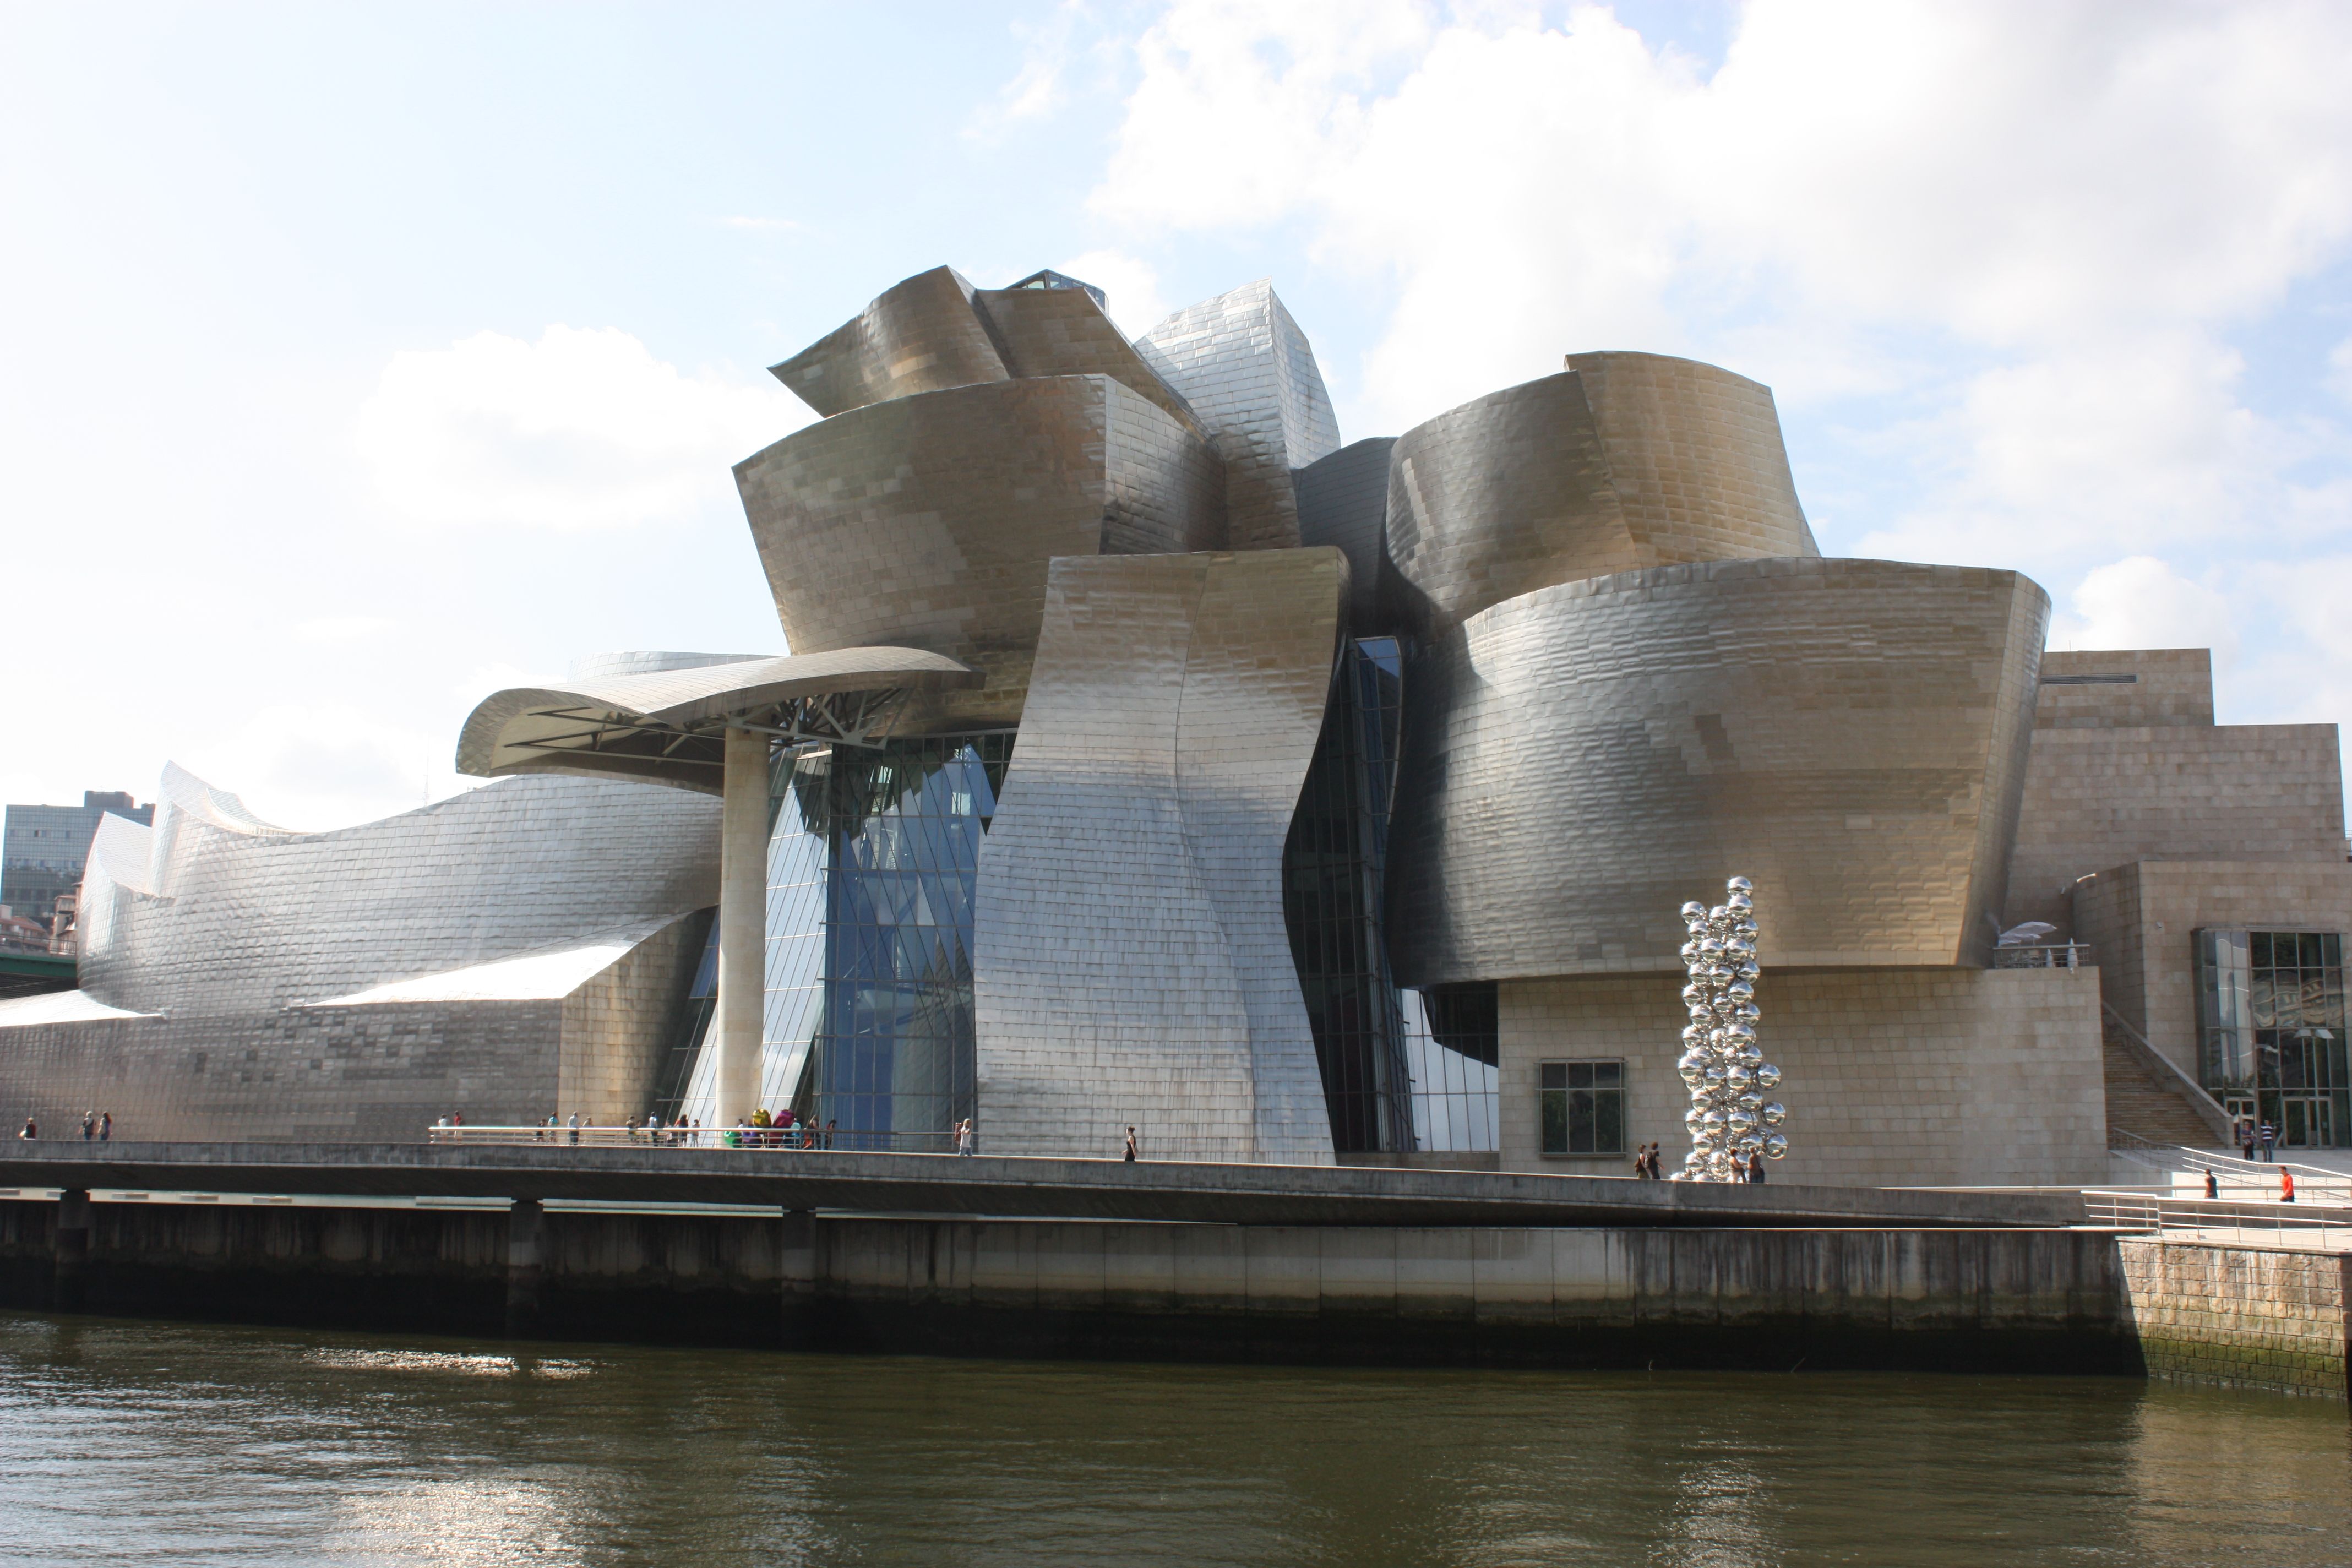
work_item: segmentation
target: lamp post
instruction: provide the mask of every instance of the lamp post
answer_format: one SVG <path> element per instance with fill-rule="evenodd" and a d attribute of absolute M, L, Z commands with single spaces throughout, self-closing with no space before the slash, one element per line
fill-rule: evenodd
<path fill-rule="evenodd" d="M 1691 1105 L 1685 1120 L 1692 1142 L 1683 1168 L 1670 1180 L 1730 1182 L 1745 1180 L 1745 1163 L 1754 1152 L 1777 1161 L 1787 1153 L 1788 1139 L 1775 1129 L 1785 1120 L 1785 1107 L 1763 1097 L 1781 1081 L 1780 1068 L 1765 1061 L 1756 1034 L 1761 1013 L 1754 999 L 1754 984 L 1761 973 L 1756 960 L 1758 929 L 1753 918 L 1752 884 L 1745 877 L 1732 877 L 1723 904 L 1710 908 L 1695 901 L 1681 907 L 1689 938 L 1681 950 L 1689 981 L 1682 992 L 1689 1015 L 1678 1071 L 1690 1090 Z"/>

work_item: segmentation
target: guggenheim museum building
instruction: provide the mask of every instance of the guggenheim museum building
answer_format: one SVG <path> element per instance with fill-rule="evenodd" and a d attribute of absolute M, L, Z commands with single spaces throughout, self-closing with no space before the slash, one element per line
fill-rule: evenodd
<path fill-rule="evenodd" d="M 2340 955 L 2352 900 L 2333 725 L 2218 726 L 2202 650 L 2045 654 L 2049 596 L 2015 571 L 1822 556 L 1798 500 L 1770 390 L 1726 369 L 1641 352 L 1569 353 L 1558 373 L 1477 398 L 1402 434 L 1343 442 L 1310 344 L 1265 281 L 1192 305 L 1129 342 L 1088 284 L 1049 272 L 989 290 L 942 267 L 902 281 L 773 373 L 822 417 L 734 468 L 785 652 L 614 654 L 481 700 L 457 739 L 457 764 L 484 787 L 381 822 L 316 835 L 268 825 L 202 780 L 167 769 L 152 826 L 106 819 L 81 892 L 79 989 L 0 1002 L 0 1113 L 58 1127 L 104 1108 L 125 1137 L 411 1140 L 453 1111 L 478 1124 L 683 1115 L 720 1126 L 765 1108 L 834 1126 L 835 1147 L 940 1152 L 968 1117 L 985 1153 L 1116 1156 L 1131 1125 L 1147 1158 L 1621 1173 L 1642 1142 L 1682 1149 L 1683 902 L 1750 878 L 1759 929 L 1761 1036 L 1785 1074 L 1787 1181 L 2046 1184 L 2105 1179 L 2111 1142 L 2222 1143 L 2251 1115 L 2312 1146 L 2351 1142 Z"/>

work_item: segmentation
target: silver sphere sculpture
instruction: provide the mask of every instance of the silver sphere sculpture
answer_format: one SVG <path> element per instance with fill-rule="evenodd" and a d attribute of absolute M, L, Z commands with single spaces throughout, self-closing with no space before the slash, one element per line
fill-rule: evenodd
<path fill-rule="evenodd" d="M 1669 1179 L 1681 1181 L 1735 1182 L 1744 1180 L 1747 1161 L 1754 1153 L 1774 1161 L 1785 1156 L 1790 1143 L 1779 1128 L 1787 1116 L 1784 1105 L 1761 1098 L 1781 1081 L 1780 1068 L 1765 1061 L 1756 1038 L 1760 1012 L 1754 1000 L 1754 984 L 1759 976 L 1752 884 L 1744 877 L 1732 877 L 1723 904 L 1710 908 L 1694 900 L 1680 910 L 1690 938 L 1681 949 L 1689 981 L 1681 994 L 1690 1015 L 1676 1070 L 1690 1090 L 1691 1107 L 1685 1120 L 1692 1142 L 1683 1168 Z"/>

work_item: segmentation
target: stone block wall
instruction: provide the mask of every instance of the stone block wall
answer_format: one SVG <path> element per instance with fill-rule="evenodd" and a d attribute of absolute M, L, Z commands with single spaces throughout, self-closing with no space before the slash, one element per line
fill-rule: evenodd
<path fill-rule="evenodd" d="M 2069 1184 L 2105 1178 L 2104 1082 L 2096 972 L 1925 970 L 1766 972 L 1758 991 L 1764 1049 L 1787 1076 L 1773 1096 L 1790 1107 L 1790 1155 L 1770 1167 L 1770 1180 L 1824 1185 Z M 1658 1141 L 1671 1170 L 1689 1145 L 1682 1121 L 1689 1099 L 1675 1069 L 1685 1016 L 1679 975 L 1626 975 L 1503 983 L 1499 988 L 1501 1161 L 1503 1170 L 1601 1174 L 1628 1169 L 1630 1156 L 1548 1157 L 1538 1152 L 1538 1063 L 1581 1058 L 1622 1058 L 1627 1077 L 1627 1147 Z"/>
<path fill-rule="evenodd" d="M 2001 923 L 2048 921 L 2063 935 L 2073 930 L 2069 894 L 2078 878 L 2137 860 L 2218 859 L 2345 864 L 2341 770 L 2335 725 L 2155 726 L 2135 728 L 2038 728 L 2032 738 Z"/>
<path fill-rule="evenodd" d="M 2124 1279 L 2136 1330 L 2149 1374 L 2177 1380 L 2337 1398 L 2347 1398 L 2347 1280 L 2352 1259 L 2336 1254 L 2128 1238 L 2119 1244 Z"/>
<path fill-rule="evenodd" d="M 2074 930 L 2098 963 L 2105 999 L 2159 1051 L 2193 1078 L 2198 1077 L 2200 1017 L 2193 932 L 2203 926 L 2320 930 L 2352 932 L 2352 866 L 2338 857 L 2332 861 L 2270 860 L 2143 861 L 2106 868 L 2075 887 L 2073 903 Z"/>

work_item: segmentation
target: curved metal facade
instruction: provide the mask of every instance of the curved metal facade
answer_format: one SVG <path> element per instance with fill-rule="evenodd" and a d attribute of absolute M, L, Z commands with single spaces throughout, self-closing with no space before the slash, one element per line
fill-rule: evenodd
<path fill-rule="evenodd" d="M 940 695 L 929 728 L 950 728 L 1019 719 L 1044 608 L 1047 565 L 1055 557 L 1212 549 L 1223 543 L 1223 473 L 1213 452 L 1166 411 L 1106 375 L 1013 380 L 880 403 L 811 426 L 737 466 L 737 480 L 786 636 L 795 654 L 898 644 L 947 655 L 984 673 L 984 689 Z"/>
<path fill-rule="evenodd" d="M 1340 447 L 1336 416 L 1307 339 L 1264 279 L 1179 311 L 1156 326 L 1134 344 L 1148 363 L 1186 399 L 1215 442 L 1228 471 L 1231 548 L 1243 550 L 1297 547 L 1301 542 L 1291 469 L 1310 466 Z"/>
<path fill-rule="evenodd" d="M 979 1089 L 986 1149 L 998 1153 L 1117 1153 L 1125 1126 L 1138 1126 L 1148 1158 L 1329 1162 L 1332 1149 L 1313 1040 L 1288 947 L 1281 894 L 1282 849 L 1324 715 L 1347 581 L 1346 560 L 1334 549 L 1055 562 L 1031 701 L 995 819 L 982 849 L 974 931 Z"/>
<path fill-rule="evenodd" d="M 1198 435 L 1202 429 L 1189 404 L 1148 363 L 1084 289 L 1016 288 L 976 292 L 973 300 L 1009 373 L 1019 379 L 1087 374 L 1107 374 L 1166 410 Z"/>
<path fill-rule="evenodd" d="M 1754 879 L 1767 966 L 1946 965 L 1986 963 L 2020 799 L 2049 600 L 2037 585 L 2011 572 L 1808 557 L 1716 563 L 1643 570 L 1529 593 L 1475 616 L 1431 648 L 1407 674 L 1406 742 L 1388 887 L 1391 959 L 1402 984 L 1679 968 L 1679 900 L 1733 871 Z"/>
<path fill-rule="evenodd" d="M 496 960 L 613 928 L 670 921 L 715 900 L 718 805 L 690 794 L 627 783 L 558 778 L 505 780 L 414 811 L 331 833 L 302 834 L 239 824 L 219 816 L 207 786 L 175 767 L 167 771 L 143 878 L 135 887 L 91 876 L 82 921 L 82 988 L 109 1005 L 181 1016 L 290 1005 Z"/>
<path fill-rule="evenodd" d="M 1573 370 L 1488 395 L 1423 423 L 1398 439 L 1391 457 L 1386 521 L 1388 552 L 1413 617 L 1433 635 L 1517 595 L 1556 584 L 1677 562 L 1814 554 L 1789 474 L 1769 389 L 1713 367 L 1651 354 L 1572 355 Z"/>
<path fill-rule="evenodd" d="M 973 308 L 971 285 L 952 269 L 942 266 L 905 279 L 872 301 L 864 311 L 809 348 L 771 368 L 772 373 L 820 415 L 829 417 L 879 402 L 979 383 L 1006 380 L 1008 372 Z"/>
<path fill-rule="evenodd" d="M 0 1003 L 0 1093 L 49 1120 L 110 1108 L 126 1137 L 415 1138 L 423 1124 L 456 1110 L 476 1121 L 514 1121 L 577 1110 L 606 1121 L 643 1112 L 701 940 L 700 910 L 715 898 L 718 804 L 684 792 L 625 783 L 540 777 L 503 781 L 417 811 L 335 832 L 299 835 L 257 822 L 234 801 L 175 768 L 167 770 L 155 829 L 109 817 L 84 881 L 81 1016 L 58 1018 Z"/>
<path fill-rule="evenodd" d="M 1395 437 L 1373 437 L 1352 443 L 1293 473 L 1302 546 L 1334 546 L 1347 554 L 1350 571 L 1349 626 L 1358 636 L 1386 629 L 1381 611 L 1380 592 L 1383 573 L 1384 529 L 1391 454 L 1396 443 Z"/>

